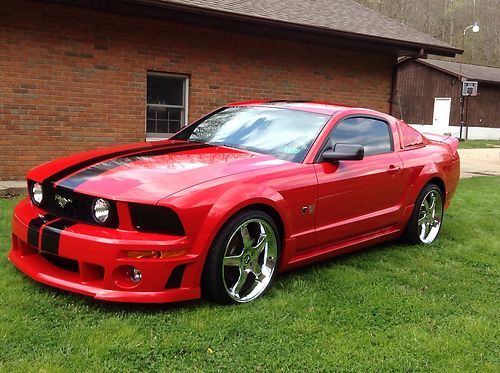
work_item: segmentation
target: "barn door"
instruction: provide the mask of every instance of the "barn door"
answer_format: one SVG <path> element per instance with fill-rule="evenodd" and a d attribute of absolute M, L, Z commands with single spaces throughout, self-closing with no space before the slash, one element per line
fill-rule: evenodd
<path fill-rule="evenodd" d="M 451 105 L 451 98 L 435 98 L 434 104 L 433 121 L 433 128 L 432 132 L 443 134 L 449 132 L 449 125 Z"/>

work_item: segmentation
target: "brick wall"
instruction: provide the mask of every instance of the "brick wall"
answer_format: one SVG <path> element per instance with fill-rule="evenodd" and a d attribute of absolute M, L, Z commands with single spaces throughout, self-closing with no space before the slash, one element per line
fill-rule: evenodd
<path fill-rule="evenodd" d="M 251 99 L 306 99 L 328 101 L 368 107 L 388 112 L 391 87 L 391 73 L 394 57 L 236 34 L 142 18 L 129 17 L 40 2 L 0 0 L 0 180 L 23 177 L 30 167 L 67 154 L 112 144 L 143 140 L 145 135 L 146 75 L 148 70 L 190 75 L 189 121 L 227 102 Z"/>

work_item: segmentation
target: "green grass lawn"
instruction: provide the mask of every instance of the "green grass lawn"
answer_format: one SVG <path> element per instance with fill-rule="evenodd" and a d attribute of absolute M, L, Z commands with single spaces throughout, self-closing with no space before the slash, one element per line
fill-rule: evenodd
<path fill-rule="evenodd" d="M 10 241 L 10 213 L 17 200 L 0 200 L 0 371 L 204 371 L 333 371 L 500 371 L 500 275 L 500 178 L 483 177 L 462 180 L 452 205 L 446 214 L 440 239 L 431 246 L 408 246 L 393 242 L 280 276 L 271 290 L 264 298 L 248 305 L 224 307 L 201 301 L 171 305 L 149 306 L 106 304 L 40 285 L 22 275 L 6 259 Z"/>
<path fill-rule="evenodd" d="M 500 140 L 464 140 L 466 141 L 461 141 L 459 144 L 459 148 L 462 149 L 486 148 L 492 148 L 496 147 L 500 148 Z"/>

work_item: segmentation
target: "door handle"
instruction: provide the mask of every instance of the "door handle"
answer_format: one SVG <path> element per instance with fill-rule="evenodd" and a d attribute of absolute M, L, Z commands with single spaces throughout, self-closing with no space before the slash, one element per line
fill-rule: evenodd
<path fill-rule="evenodd" d="M 397 173 L 401 171 L 401 168 L 398 166 L 392 165 L 391 164 L 387 170 L 387 173 L 392 174 L 393 174 Z"/>

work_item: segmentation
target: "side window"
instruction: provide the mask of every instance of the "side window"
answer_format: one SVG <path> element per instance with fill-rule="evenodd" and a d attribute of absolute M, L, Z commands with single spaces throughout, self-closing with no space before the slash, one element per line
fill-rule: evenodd
<path fill-rule="evenodd" d="M 392 152 L 392 140 L 388 124 L 384 121 L 371 118 L 362 117 L 356 118 L 354 117 L 343 120 L 334 127 L 330 136 L 333 144 L 339 143 L 350 144 L 358 144 L 364 146 L 365 150 L 365 155 L 371 155 Z"/>
<path fill-rule="evenodd" d="M 147 138 L 162 138 L 167 137 L 176 132 L 186 124 L 187 112 L 187 94 L 188 80 L 186 76 L 154 73 L 148 73 L 147 80 L 147 111 L 146 134 Z"/>

